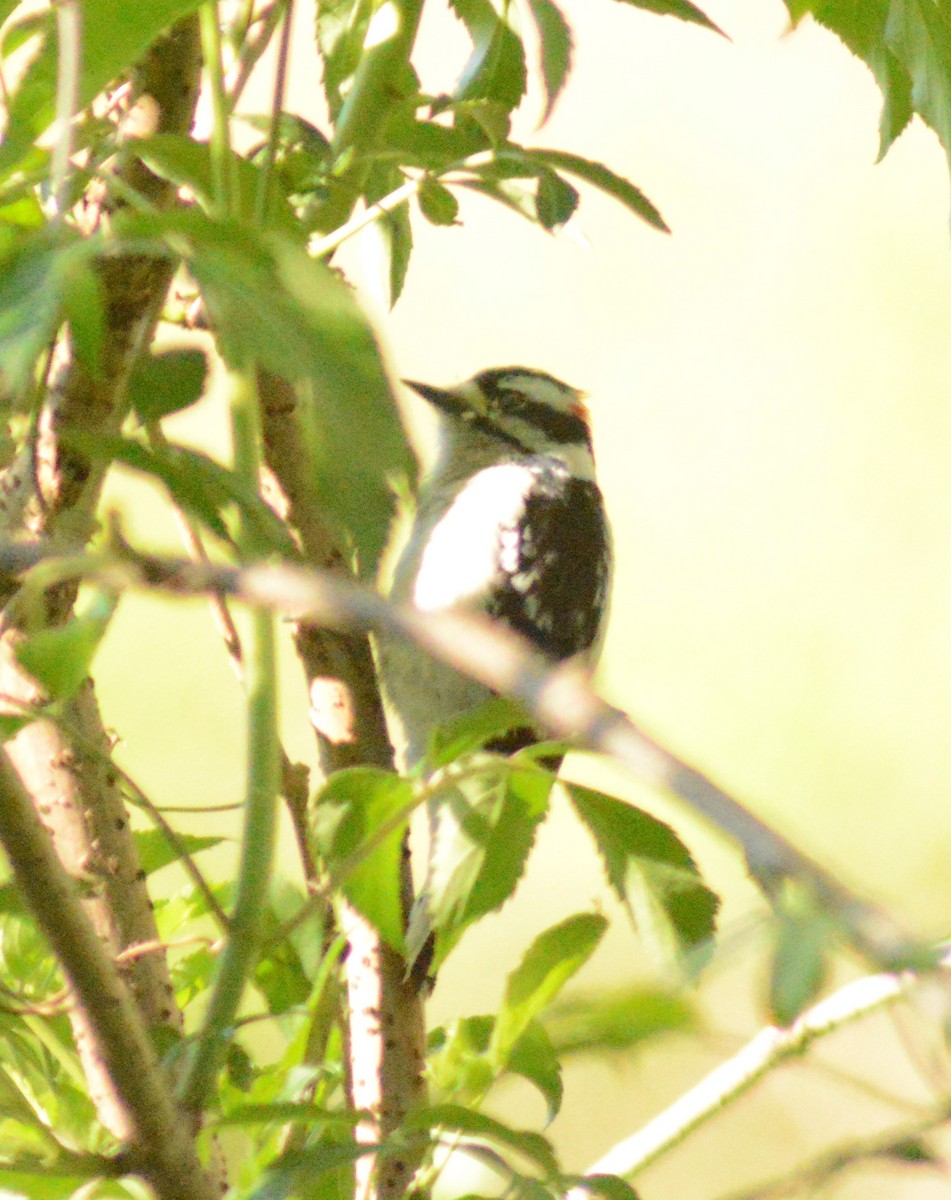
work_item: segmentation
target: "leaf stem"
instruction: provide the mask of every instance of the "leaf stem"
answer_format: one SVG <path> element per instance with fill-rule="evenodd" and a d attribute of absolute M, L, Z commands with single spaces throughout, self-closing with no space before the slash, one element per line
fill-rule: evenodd
<path fill-rule="evenodd" d="M 223 216 L 232 214 L 237 193 L 235 169 L 230 140 L 230 108 L 224 82 L 221 35 L 218 19 L 217 3 L 207 0 L 200 9 L 200 24 L 202 52 L 210 88 L 213 127 L 210 147 L 216 208 L 219 215 Z"/>
<path fill-rule="evenodd" d="M 245 983 L 255 964 L 260 944 L 261 920 L 267 896 L 275 836 L 279 766 L 275 698 L 276 652 L 274 622 L 272 615 L 260 609 L 252 615 L 250 636 L 247 641 L 248 719 L 248 767 L 245 818 L 235 904 L 229 924 L 229 936 L 221 956 L 213 991 L 193 1059 L 179 1089 L 185 1107 L 197 1112 L 202 1106 L 212 1085 L 243 993 Z"/>
<path fill-rule="evenodd" d="M 56 6 L 56 18 L 58 42 L 56 105 L 56 137 L 52 155 L 51 184 L 55 205 L 55 219 L 60 222 L 65 216 L 68 206 L 69 165 L 73 141 L 73 122 L 78 103 L 79 76 L 81 65 L 81 14 L 76 0 L 61 0 Z"/>
<path fill-rule="evenodd" d="M 258 224 L 263 225 L 267 214 L 278 144 L 281 118 L 283 111 L 290 50 L 290 42 L 294 12 L 294 0 L 286 0 L 282 27 L 278 49 L 278 59 L 273 89 L 269 131 L 262 172 L 255 200 L 255 216 Z"/>
<path fill-rule="evenodd" d="M 251 615 L 250 632 L 245 645 L 248 738 L 245 819 L 234 909 L 229 922 L 229 935 L 220 960 L 213 991 L 195 1053 L 181 1084 L 180 1095 L 187 1108 L 200 1110 L 211 1087 L 235 1019 L 246 982 L 256 962 L 260 948 L 261 920 L 267 899 L 276 829 L 277 799 L 280 786 L 280 748 L 277 724 L 276 641 L 274 616 L 257 607 Z M 260 437 L 257 391 L 251 370 L 233 372 L 230 401 L 235 472 L 243 481 L 257 483 L 260 460 Z M 242 521 L 240 543 L 246 554 L 256 549 L 253 534 Z"/>

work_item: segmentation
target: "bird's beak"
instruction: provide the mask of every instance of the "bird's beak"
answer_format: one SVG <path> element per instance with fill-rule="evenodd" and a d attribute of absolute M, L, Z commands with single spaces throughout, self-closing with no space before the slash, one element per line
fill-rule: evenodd
<path fill-rule="evenodd" d="M 459 417 L 466 406 L 461 397 L 452 390 L 440 388 L 432 385 L 404 378 L 403 383 L 440 410 Z"/>

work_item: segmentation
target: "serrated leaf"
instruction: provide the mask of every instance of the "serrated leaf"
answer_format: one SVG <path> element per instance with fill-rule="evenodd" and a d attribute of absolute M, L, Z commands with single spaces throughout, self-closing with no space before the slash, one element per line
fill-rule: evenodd
<path fill-rule="evenodd" d="M 690 1028 L 696 1021 L 694 1009 L 683 994 L 644 987 L 629 987 L 620 990 L 587 995 L 574 993 L 559 998 L 542 1013 L 540 1018 L 558 1055 L 602 1053 L 616 1053 L 626 1051 L 659 1034 Z"/>
<path fill-rule="evenodd" d="M 471 54 L 455 90 L 456 98 L 465 100 L 484 99 L 497 102 L 508 112 L 517 107 L 525 93 L 527 77 L 523 43 L 505 19 L 488 0 L 450 0 L 450 7 L 465 25 L 473 46 Z"/>
<path fill-rule="evenodd" d="M 150 45 L 172 24 L 200 8 L 200 0 L 137 0 L 134 20 L 129 18 L 128 0 L 96 0 L 82 5 L 81 68 L 77 86 L 77 108 L 84 108 L 115 79 L 127 71 L 142 57 Z M 58 41 L 51 33 L 23 77 L 10 103 L 7 136 L 0 150 L 0 177 L 21 158 L 33 141 L 45 131 L 54 119 L 58 58 Z"/>
<path fill-rule="evenodd" d="M 535 939 L 520 964 L 508 979 L 502 1007 L 495 1027 L 490 1056 L 499 1065 L 505 1064 L 512 1048 L 530 1024 L 557 995 L 568 981 L 591 956 L 607 929 L 607 920 L 598 914 L 586 913 L 575 915 L 546 930 Z"/>
<path fill-rule="evenodd" d="M 90 599 L 82 613 L 61 626 L 39 630 L 18 645 L 16 651 L 18 661 L 41 686 L 50 699 L 63 700 L 71 698 L 80 688 L 88 676 L 94 656 L 105 633 L 117 603 L 116 596 L 98 591 Z"/>
<path fill-rule="evenodd" d="M 573 41 L 570 27 L 562 12 L 554 0 L 525 0 L 534 22 L 539 40 L 541 71 L 545 95 L 545 104 L 541 124 L 548 120 L 569 77 L 572 63 Z"/>
<path fill-rule="evenodd" d="M 374 10 L 371 0 L 324 0 L 316 6 L 315 30 L 318 49 L 323 61 L 323 85 L 331 117 L 336 121 L 347 87 L 360 61 L 367 29 Z"/>
<path fill-rule="evenodd" d="M 355 767 L 334 773 L 317 797 L 312 809 L 312 830 L 316 847 L 351 904 L 369 920 L 388 944 L 400 953 L 405 951 L 400 875 L 401 846 L 414 800 L 410 783 L 392 772 L 370 767 Z"/>
<path fill-rule="evenodd" d="M 137 362 L 129 384 L 129 401 L 143 423 L 155 422 L 172 413 L 181 411 L 197 401 L 203 395 L 208 374 L 208 360 L 202 351 L 192 348 L 182 348 L 148 354 Z"/>
<path fill-rule="evenodd" d="M 550 1144 L 545 1138 L 534 1132 L 515 1129 L 481 1112 L 455 1104 L 440 1104 L 417 1109 L 405 1118 L 403 1128 L 428 1132 L 438 1127 L 449 1133 L 482 1139 L 509 1149 L 514 1149 L 534 1163 L 547 1174 L 554 1173 L 558 1170 L 557 1160 Z"/>
<path fill-rule="evenodd" d="M 666 233 L 670 231 L 658 210 L 637 187 L 602 164 L 565 151 L 550 149 L 515 147 L 504 151 L 505 156 L 511 155 L 529 164 L 534 163 L 562 171 L 583 180 L 609 195 L 656 229 Z"/>
<path fill-rule="evenodd" d="M 451 127 L 434 121 L 416 119 L 414 113 L 393 115 L 387 124 L 386 140 L 388 149 L 397 156 L 400 164 L 438 172 L 488 147 L 490 142 L 475 114 L 485 115 L 485 110 L 491 109 L 497 120 L 508 121 L 499 106 L 486 101 L 460 102 L 452 107 L 462 115 L 471 115 L 473 119 Z M 397 184 L 402 181 L 397 172 Z"/>
<path fill-rule="evenodd" d="M 608 881 L 630 913 L 641 936 L 663 962 L 707 941 L 713 935 L 719 899 L 706 887 L 687 848 L 671 828 L 653 816 L 625 802 L 570 782 L 567 787 L 579 817 L 593 835 L 605 867 Z"/>
<path fill-rule="evenodd" d="M 420 181 L 418 196 L 419 210 L 429 222 L 435 225 L 451 226 L 457 222 L 459 207 L 458 201 L 449 189 L 431 177 L 427 176 Z"/>
<path fill-rule="evenodd" d="M 670 15 L 689 23 L 697 24 L 724 36 L 726 36 L 720 28 L 695 5 L 688 0 L 619 0 L 619 2 L 659 15 Z"/>
<path fill-rule="evenodd" d="M 945 4 L 938 4 L 931 0 L 891 0 L 884 32 L 886 44 L 903 66 L 911 81 L 911 97 L 915 110 L 938 136 L 947 156 L 951 159 L 951 14 Z"/>
<path fill-rule="evenodd" d="M 183 833 L 178 834 L 178 844 L 173 843 L 160 827 L 134 833 L 140 864 L 146 874 L 150 874 L 174 862 L 179 861 L 184 854 L 192 855 L 221 844 L 226 839 L 220 836 L 198 835 Z"/>
<path fill-rule="evenodd" d="M 403 204 L 391 211 L 385 213 L 364 232 L 364 237 L 375 237 L 382 252 L 384 277 L 381 292 L 387 305 L 392 308 L 401 296 L 407 274 L 413 246 L 413 237 L 408 205 Z M 365 191 L 365 199 L 368 206 L 381 199 L 404 182 L 401 172 L 389 164 L 377 164 L 371 172 Z"/>
<path fill-rule="evenodd" d="M 431 803 L 438 804 L 426 882 L 410 923 L 408 942 L 412 952 L 419 950 L 431 928 L 437 930 L 436 966 L 470 923 L 500 905 L 512 894 L 523 871 L 538 825 L 546 812 L 553 778 L 542 771 L 518 767 L 507 760 L 487 757 L 468 760 L 462 774 L 450 773 Z"/>
<path fill-rule="evenodd" d="M 539 221 L 546 230 L 553 231 L 565 225 L 577 209 L 579 198 L 577 190 L 554 171 L 545 170 L 539 174 L 536 202 Z"/>
<path fill-rule="evenodd" d="M 536 1087 L 546 1102 L 548 1122 L 554 1120 L 561 1108 L 564 1092 L 561 1061 L 543 1025 L 536 1021 L 531 1021 L 510 1049 L 508 1057 L 508 1071 L 521 1076 Z"/>
<path fill-rule="evenodd" d="M 858 6 L 850 0 L 785 0 L 792 20 L 797 23 L 808 11 L 819 22 L 837 35 L 848 48 L 869 67 L 883 96 L 883 108 L 880 123 L 880 139 L 879 158 L 883 156 L 910 121 L 914 110 L 911 75 L 889 44 L 885 33 L 891 7 L 890 0 L 869 0 Z"/>

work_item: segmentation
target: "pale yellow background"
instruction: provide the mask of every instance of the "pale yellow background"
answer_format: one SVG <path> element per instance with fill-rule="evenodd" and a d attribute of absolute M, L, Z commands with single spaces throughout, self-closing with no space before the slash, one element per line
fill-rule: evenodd
<path fill-rule="evenodd" d="M 951 888 L 951 277 L 947 167 L 936 138 L 917 122 L 876 167 L 879 96 L 867 71 L 828 33 L 809 25 L 790 33 L 780 0 L 707 0 L 706 9 L 733 41 L 607 0 L 563 0 L 577 35 L 576 73 L 549 126 L 535 132 L 538 96 L 527 104 L 517 135 L 601 159 L 645 189 L 675 231 L 665 238 L 589 190 L 567 234 L 553 239 L 480 199 L 466 199 L 459 230 L 416 224 L 417 246 L 404 299 L 390 315 L 372 297 L 372 238 L 345 257 L 365 285 L 396 373 L 450 384 L 487 365 L 539 365 L 590 391 L 600 471 L 614 525 L 618 562 L 613 618 L 601 678 L 606 695 L 862 891 L 883 902 L 918 932 L 946 935 Z M 218 803 L 241 795 L 241 702 L 202 606 L 126 604 L 97 664 L 106 717 L 123 733 L 122 759 L 156 797 L 170 803 Z M 668 1042 L 631 1063 L 570 1068 L 565 1110 L 551 1131 L 570 1169 L 582 1169 L 737 1047 L 760 1023 L 763 974 L 747 927 L 758 902 L 732 849 L 669 799 L 644 794 L 618 770 L 576 762 L 574 767 L 676 823 L 725 897 L 725 946 L 701 993 L 709 1025 L 695 1038 Z M 713 1196 L 776 1171 L 843 1132 L 866 1133 L 909 1113 L 815 1066 L 787 1070 L 643 1176 L 647 1200 Z M 586 835 L 561 811 L 545 831 L 517 901 L 468 936 L 445 970 L 432 1003 L 433 1018 L 492 1010 L 529 937 L 555 919 L 593 904 L 615 913 Z M 887 1020 L 849 1032 L 823 1051 L 824 1060 L 908 1098 L 950 1081 L 940 1050 L 906 1017 L 902 1032 L 929 1070 L 916 1072 Z M 451 87 L 465 43 L 448 14 L 424 29 L 418 61 L 426 87 Z M 951 1197 L 951 1184 L 884 1171 L 838 1184 L 836 1197 Z M 585 978 L 590 985 L 645 977 L 650 970 L 622 919 Z M 300 111 L 317 112 L 307 6 L 302 4 L 292 97 Z M 312 754 L 292 657 L 287 656 L 286 734 L 293 754 Z M 501 1110 L 517 1124 L 541 1120 L 542 1107 L 528 1092 L 510 1091 Z M 141 498 L 134 519 L 174 545 L 172 528 Z M 184 437 L 211 437 L 214 413 L 178 422 Z"/>

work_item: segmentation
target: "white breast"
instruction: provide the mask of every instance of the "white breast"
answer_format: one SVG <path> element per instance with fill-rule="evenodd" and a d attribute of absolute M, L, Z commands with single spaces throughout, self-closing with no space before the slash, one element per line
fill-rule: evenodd
<path fill-rule="evenodd" d="M 425 611 L 433 611 L 463 604 L 476 604 L 491 588 L 502 572 L 513 573 L 517 564 L 517 528 L 524 512 L 526 497 L 536 479 L 531 467 L 518 463 L 502 463 L 481 470 L 466 482 L 430 531 L 420 558 L 410 597 L 416 607 Z"/>

